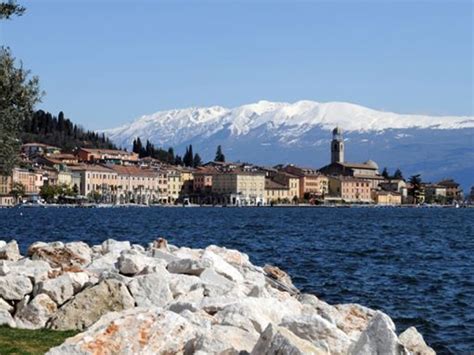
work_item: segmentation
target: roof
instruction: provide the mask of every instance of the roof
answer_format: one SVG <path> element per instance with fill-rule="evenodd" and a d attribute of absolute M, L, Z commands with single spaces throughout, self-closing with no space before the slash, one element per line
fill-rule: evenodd
<path fill-rule="evenodd" d="M 438 185 L 441 185 L 445 187 L 455 188 L 459 187 L 459 184 L 452 179 L 446 179 L 439 182 L 438 181 Z"/>
<path fill-rule="evenodd" d="M 265 189 L 269 189 L 267 190 L 274 189 L 282 189 L 289 190 L 289 186 L 288 188 L 287 186 L 276 182 L 270 179 L 265 179 Z"/>
<path fill-rule="evenodd" d="M 84 164 L 80 165 L 72 166 L 69 168 L 73 171 L 90 171 L 107 172 L 109 173 L 114 172 L 113 170 L 109 168 L 102 165 L 94 164 Z"/>
<path fill-rule="evenodd" d="M 122 150 L 106 149 L 102 149 L 84 148 L 80 148 L 80 150 L 91 153 L 102 154 L 117 154 L 132 155 L 136 155 L 136 153 Z"/>
<path fill-rule="evenodd" d="M 351 168 L 362 169 L 377 170 L 378 168 L 373 162 L 369 160 L 368 162 L 364 163 L 354 163 L 350 162 L 340 163 L 336 163 L 334 164 L 339 164 L 345 167 Z"/>
<path fill-rule="evenodd" d="M 330 176 L 327 178 L 331 179 L 343 181 L 348 182 L 367 182 L 367 180 L 362 178 L 355 177 L 349 176 L 339 175 L 337 176 Z"/>
<path fill-rule="evenodd" d="M 114 165 L 112 165 L 108 167 L 120 175 L 142 176 L 152 177 L 156 177 L 158 174 L 156 171 L 148 169 L 144 169 L 134 166 Z"/>

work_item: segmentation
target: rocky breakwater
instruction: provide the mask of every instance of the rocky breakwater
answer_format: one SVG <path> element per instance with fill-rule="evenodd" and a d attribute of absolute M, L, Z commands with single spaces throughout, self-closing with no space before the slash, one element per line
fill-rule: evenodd
<path fill-rule="evenodd" d="M 409 328 L 397 336 L 394 324 L 387 314 L 355 304 L 330 305 L 310 294 L 302 294 L 293 286 L 290 278 L 284 271 L 272 266 L 259 267 L 252 264 L 246 254 L 212 245 L 204 249 L 179 248 L 168 244 L 165 239 L 159 239 L 147 247 L 111 240 L 92 247 L 82 242 L 64 243 L 59 242 L 49 243 L 37 242 L 30 246 L 25 257 L 20 255 L 16 241 L 0 243 L 0 323 L 13 327 L 33 329 L 47 328 L 63 330 L 75 328 L 84 332 L 66 340 L 63 344 L 50 350 L 49 354 L 310 354 L 435 354 L 415 328 Z"/>

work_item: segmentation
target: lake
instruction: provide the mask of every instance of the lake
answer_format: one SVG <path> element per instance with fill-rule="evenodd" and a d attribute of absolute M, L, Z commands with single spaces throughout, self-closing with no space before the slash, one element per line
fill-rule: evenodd
<path fill-rule="evenodd" d="M 128 240 L 145 245 L 159 236 L 165 237 L 172 244 L 197 248 L 213 244 L 234 248 L 249 254 L 252 262 L 262 266 L 266 263 L 277 265 L 290 274 L 296 286 L 305 292 L 313 293 L 330 303 L 357 303 L 386 312 L 394 319 L 399 333 L 410 326 L 416 326 L 431 346 L 441 354 L 456 354 L 474 351 L 474 209 L 367 208 L 97 208 L 93 209 L 45 208 L 0 209 L 0 239 L 16 239 L 24 252 L 33 241 L 65 241 L 82 240 L 95 245 L 106 239 Z"/>

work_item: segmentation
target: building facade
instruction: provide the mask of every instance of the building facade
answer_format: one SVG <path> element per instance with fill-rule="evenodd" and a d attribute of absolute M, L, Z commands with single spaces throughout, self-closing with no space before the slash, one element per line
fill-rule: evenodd
<path fill-rule="evenodd" d="M 233 170 L 233 171 L 219 173 L 213 176 L 212 192 L 221 196 L 224 203 L 232 205 L 237 205 L 241 206 L 252 205 L 256 206 L 265 204 L 265 174 L 262 172 L 257 172 Z"/>
<path fill-rule="evenodd" d="M 338 198 L 345 202 L 352 203 L 368 203 L 373 202 L 372 199 L 371 192 L 372 190 L 370 182 L 362 179 L 358 179 L 350 177 L 340 176 L 329 176 L 329 193 L 330 197 Z"/>

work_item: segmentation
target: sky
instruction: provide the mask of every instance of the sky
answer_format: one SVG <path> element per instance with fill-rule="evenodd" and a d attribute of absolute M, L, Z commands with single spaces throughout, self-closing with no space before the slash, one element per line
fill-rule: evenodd
<path fill-rule="evenodd" d="M 262 100 L 293 102 L 300 100 L 329 101 L 346 101 L 385 111 L 439 115 L 473 115 L 473 1 L 321 1 L 114 1 L 110 0 L 94 1 L 19 1 L 28 10 L 23 16 L 0 23 L 0 43 L 10 47 L 14 55 L 35 75 L 39 76 L 42 89 L 47 93 L 38 107 L 56 114 L 62 110 L 67 117 L 89 129 L 100 129 L 117 127 L 142 115 L 168 109 L 215 105 L 233 107 Z"/>

